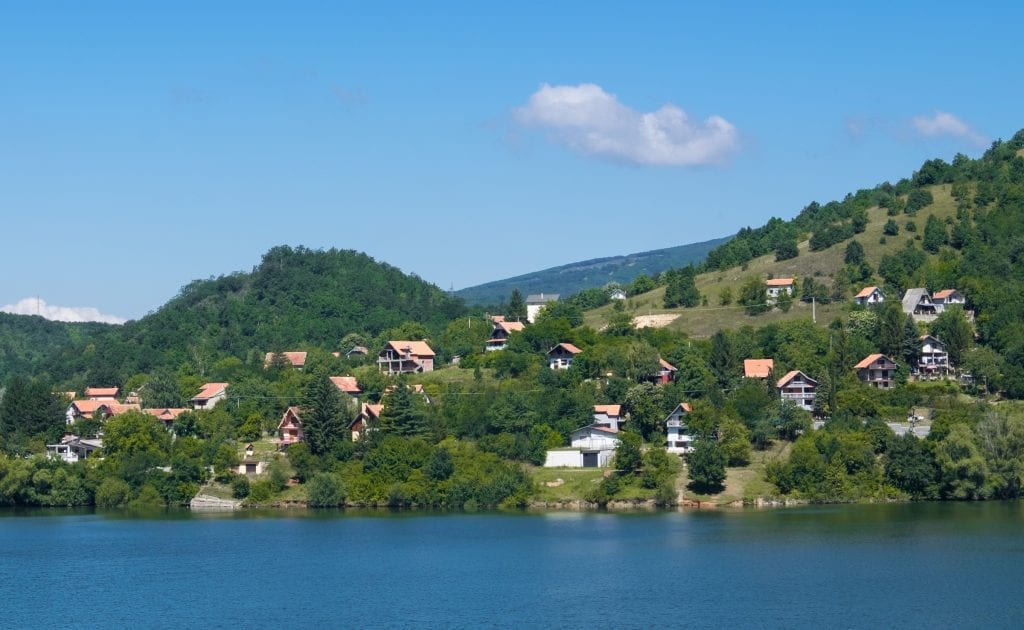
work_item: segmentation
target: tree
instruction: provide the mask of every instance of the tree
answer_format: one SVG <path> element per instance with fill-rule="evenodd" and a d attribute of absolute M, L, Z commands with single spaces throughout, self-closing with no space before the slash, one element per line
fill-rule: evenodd
<path fill-rule="evenodd" d="M 321 472 L 312 477 L 306 485 L 307 501 L 308 505 L 313 508 L 338 507 L 344 499 L 342 487 L 336 475 L 329 473 Z"/>
<path fill-rule="evenodd" d="M 734 418 L 726 417 L 719 425 L 719 444 L 728 466 L 745 466 L 750 462 L 751 454 L 750 433 L 744 424 Z"/>
<path fill-rule="evenodd" d="M 680 306 L 690 308 L 700 304 L 700 294 L 695 284 L 696 270 L 691 264 L 686 267 L 675 269 L 670 269 L 663 274 L 666 280 L 666 290 L 664 296 L 664 308 L 672 308 Z"/>
<path fill-rule="evenodd" d="M 766 289 L 763 281 L 757 277 L 750 277 L 744 282 L 739 291 L 738 302 L 745 307 L 748 314 L 755 315 L 762 313 L 768 310 Z"/>
<path fill-rule="evenodd" d="M 12 436 L 29 437 L 44 434 L 49 438 L 57 438 L 64 427 L 66 402 L 60 395 L 54 393 L 51 384 L 41 379 L 30 380 L 17 375 L 9 383 L 0 400 L 0 433 L 11 442 Z"/>
<path fill-rule="evenodd" d="M 777 243 L 775 250 L 776 251 L 776 255 L 775 259 L 777 262 L 791 259 L 797 257 L 799 253 L 797 243 L 795 238 L 786 238 Z"/>
<path fill-rule="evenodd" d="M 989 494 L 989 468 L 976 443 L 971 428 L 964 424 L 954 424 L 949 432 L 936 446 L 936 458 L 940 475 L 941 493 L 943 497 L 962 500 L 985 499 Z"/>
<path fill-rule="evenodd" d="M 918 188 L 913 190 L 909 193 L 906 205 L 903 211 L 908 215 L 914 216 L 920 209 L 932 204 L 934 200 L 932 194 L 926 190 Z"/>
<path fill-rule="evenodd" d="M 383 409 L 381 415 L 381 428 L 384 432 L 408 437 L 423 436 L 429 432 L 426 412 L 419 396 L 414 394 L 412 389 L 403 381 L 383 399 Z"/>
<path fill-rule="evenodd" d="M 730 286 L 725 286 L 720 290 L 719 295 L 719 304 L 722 306 L 727 306 L 732 304 L 733 298 L 732 290 Z"/>
<path fill-rule="evenodd" d="M 961 365 L 965 354 L 970 347 L 973 340 L 973 330 L 965 315 L 963 308 L 959 305 L 950 305 L 931 323 L 930 330 L 932 334 L 944 343 L 952 366 Z"/>
<path fill-rule="evenodd" d="M 865 262 L 865 255 L 863 247 L 856 239 L 850 241 L 845 250 L 844 257 L 845 264 L 860 265 Z"/>
<path fill-rule="evenodd" d="M 620 441 L 615 451 L 614 465 L 622 474 L 627 475 L 633 474 L 641 468 L 642 464 L 642 457 L 641 448 L 642 442 L 641 437 L 637 434 L 627 431 L 619 434 Z"/>
<path fill-rule="evenodd" d="M 869 221 L 866 210 L 862 208 L 855 208 L 851 214 L 851 225 L 854 232 L 859 234 L 864 232 Z"/>
<path fill-rule="evenodd" d="M 663 388 L 657 387 L 648 381 L 630 387 L 625 396 L 624 405 L 630 416 L 630 422 L 646 440 L 651 440 L 653 435 L 660 432 L 662 426 L 661 424 L 665 417 Z"/>
<path fill-rule="evenodd" d="M 736 375 L 738 367 L 738 361 L 734 354 L 730 341 L 726 333 L 720 330 L 712 336 L 711 345 L 710 367 L 717 380 L 720 387 L 725 388 Z"/>
<path fill-rule="evenodd" d="M 183 406 L 184 399 L 179 388 L 177 380 L 173 373 L 165 369 L 161 369 L 154 372 L 146 382 L 140 393 L 143 406 L 149 408 L 179 408 Z"/>
<path fill-rule="evenodd" d="M 306 388 L 302 406 L 302 420 L 303 432 L 310 451 L 314 455 L 322 455 L 330 452 L 338 441 L 343 439 L 346 426 L 344 415 L 345 407 L 338 389 L 331 381 L 326 371 L 320 371 Z"/>
<path fill-rule="evenodd" d="M 885 224 L 883 228 L 883 234 L 887 236 L 895 236 L 899 234 L 899 228 L 898 224 L 894 220 L 890 218 Z"/>
<path fill-rule="evenodd" d="M 935 495 L 938 472 L 933 452 L 928 443 L 908 432 L 901 437 L 892 439 L 887 445 L 884 461 L 884 465 L 886 477 L 892 485 L 916 498 L 929 498 Z"/>
<path fill-rule="evenodd" d="M 929 215 L 925 225 L 922 246 L 924 250 L 933 253 L 938 253 L 941 246 L 946 244 L 948 238 L 945 224 L 933 215 Z"/>
<path fill-rule="evenodd" d="M 721 491 L 726 477 L 726 458 L 719 445 L 715 440 L 704 438 L 695 441 L 694 450 L 687 457 L 691 490 L 703 493 L 713 493 Z"/>
<path fill-rule="evenodd" d="M 511 294 L 508 306 L 506 310 L 506 316 L 509 321 L 525 321 L 527 318 L 527 311 L 525 302 L 518 288 L 514 288 Z"/>

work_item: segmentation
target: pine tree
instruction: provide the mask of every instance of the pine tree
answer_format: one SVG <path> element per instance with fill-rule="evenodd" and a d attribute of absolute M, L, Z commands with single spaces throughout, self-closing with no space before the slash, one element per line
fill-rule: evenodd
<path fill-rule="evenodd" d="M 410 437 L 415 436 L 422 436 L 428 433 L 427 417 L 421 402 L 410 387 L 403 381 L 382 400 L 384 405 L 381 417 L 382 430 L 389 433 Z"/>
<path fill-rule="evenodd" d="M 345 429 L 344 406 L 339 390 L 330 380 L 327 372 L 321 371 L 306 389 L 303 401 L 302 423 L 306 441 L 312 454 L 321 455 L 330 452 L 335 445 L 343 439 Z"/>
<path fill-rule="evenodd" d="M 511 294 L 508 307 L 506 313 L 506 317 L 511 321 L 522 321 L 527 319 L 527 311 L 525 303 L 519 290 L 516 287 Z"/>

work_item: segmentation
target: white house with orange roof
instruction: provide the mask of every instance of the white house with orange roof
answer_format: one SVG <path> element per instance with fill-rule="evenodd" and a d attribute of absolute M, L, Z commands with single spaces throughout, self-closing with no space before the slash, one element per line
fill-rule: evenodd
<path fill-rule="evenodd" d="M 935 307 L 937 313 L 942 313 L 948 306 L 955 305 L 965 306 L 966 300 L 964 296 L 957 289 L 943 289 L 934 293 L 931 299 L 932 303 Z"/>
<path fill-rule="evenodd" d="M 433 371 L 435 353 L 425 341 L 394 340 L 388 342 L 378 356 L 378 366 L 380 371 L 390 375 Z"/>
<path fill-rule="evenodd" d="M 793 278 L 775 278 L 766 280 L 766 294 L 769 302 L 774 302 L 784 293 L 791 296 L 795 293 L 795 282 Z"/>
<path fill-rule="evenodd" d="M 785 374 L 776 384 L 781 400 L 790 401 L 807 411 L 813 411 L 818 382 L 797 369 Z"/>
<path fill-rule="evenodd" d="M 506 347 L 508 340 L 512 333 L 524 330 L 525 326 L 522 322 L 507 322 L 503 320 L 493 322 L 493 329 L 491 337 L 487 342 L 485 350 L 489 352 L 502 350 Z"/>
<path fill-rule="evenodd" d="M 207 410 L 211 409 L 218 403 L 226 398 L 226 393 L 229 383 L 224 382 L 204 383 L 200 392 L 190 400 L 195 410 Z"/>
<path fill-rule="evenodd" d="M 356 378 L 352 376 L 332 376 L 328 378 L 346 398 L 352 405 L 358 405 L 358 398 L 362 392 Z"/>
<path fill-rule="evenodd" d="M 948 353 L 943 342 L 931 335 L 920 336 L 920 350 L 916 372 L 919 378 L 926 379 L 942 378 L 948 375 L 951 368 Z"/>
<path fill-rule="evenodd" d="M 895 381 L 896 363 L 884 354 L 871 354 L 854 366 L 859 379 L 863 382 L 876 388 L 885 389 L 893 388 Z"/>
<path fill-rule="evenodd" d="M 152 416 L 163 423 L 169 431 L 172 427 L 173 423 L 180 415 L 189 410 L 184 408 L 147 408 L 140 411 Z"/>
<path fill-rule="evenodd" d="M 102 420 L 131 411 L 140 411 L 140 405 L 119 403 L 115 400 L 84 400 L 72 402 L 66 412 L 66 424 L 70 425 L 81 420 Z"/>
<path fill-rule="evenodd" d="M 878 286 L 869 286 L 863 288 L 858 294 L 854 296 L 854 302 L 859 305 L 865 306 L 869 306 L 883 303 L 885 299 L 884 294 Z"/>
<path fill-rule="evenodd" d="M 670 453 L 681 455 L 693 452 L 693 437 L 690 433 L 686 421 L 686 416 L 693 411 L 689 403 L 684 402 L 678 404 L 665 419 L 667 450 Z"/>
<path fill-rule="evenodd" d="M 307 359 L 308 353 L 303 351 L 289 351 L 279 353 L 283 358 L 286 363 L 292 367 L 301 370 L 304 368 Z M 265 360 L 264 367 L 269 367 L 273 364 L 275 357 L 278 353 L 268 352 L 265 356 Z"/>
<path fill-rule="evenodd" d="M 769 379 L 773 373 L 774 367 L 774 363 L 773 359 L 744 359 L 744 378 Z"/>
<path fill-rule="evenodd" d="M 622 413 L 622 406 L 618 404 L 607 404 L 605 405 L 594 405 L 593 408 L 594 425 L 613 427 L 620 430 L 625 420 Z"/>
<path fill-rule="evenodd" d="M 563 342 L 558 344 L 547 353 L 550 369 L 568 369 L 572 364 L 574 356 L 582 352 L 579 348 L 572 344 Z"/>

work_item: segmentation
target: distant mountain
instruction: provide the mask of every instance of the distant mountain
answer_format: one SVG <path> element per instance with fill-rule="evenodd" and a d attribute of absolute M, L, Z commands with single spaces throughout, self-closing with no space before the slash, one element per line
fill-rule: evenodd
<path fill-rule="evenodd" d="M 455 295 L 462 298 L 469 304 L 498 304 L 507 300 L 513 289 L 517 288 L 525 296 L 531 293 L 554 293 L 568 295 L 584 289 L 603 286 L 609 282 L 628 283 L 640 275 L 649 275 L 662 272 L 668 269 L 702 262 L 708 253 L 731 238 L 726 237 L 702 242 L 632 254 L 593 259 L 560 266 L 501 280 L 494 281 L 456 291 Z"/>

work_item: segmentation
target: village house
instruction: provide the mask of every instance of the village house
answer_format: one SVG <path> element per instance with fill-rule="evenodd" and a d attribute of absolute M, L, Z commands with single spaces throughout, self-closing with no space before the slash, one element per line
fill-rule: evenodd
<path fill-rule="evenodd" d="M 300 351 L 291 351 L 287 352 L 276 353 L 270 352 L 266 353 L 264 367 L 268 368 L 272 366 L 277 355 L 281 356 L 286 364 L 294 368 L 301 370 L 304 368 L 307 358 L 308 353 Z"/>
<path fill-rule="evenodd" d="M 528 295 L 526 300 L 527 318 L 528 323 L 535 323 L 537 317 L 541 310 L 550 302 L 556 302 L 560 299 L 560 294 L 547 294 L 541 293 Z"/>
<path fill-rule="evenodd" d="M 555 449 L 547 451 L 544 467 L 560 467 L 587 468 L 606 467 L 611 463 L 616 448 L 620 442 L 617 428 L 601 425 L 591 424 L 573 431 L 570 435 L 571 448 Z"/>
<path fill-rule="evenodd" d="M 611 427 L 620 430 L 625 419 L 622 415 L 621 405 L 615 404 L 610 405 L 594 405 L 593 408 L 594 425 L 599 426 Z"/>
<path fill-rule="evenodd" d="M 491 337 L 487 342 L 486 349 L 487 352 L 503 350 L 506 347 L 509 336 L 514 332 L 518 332 L 524 330 L 525 326 L 522 322 L 513 322 L 497 321 L 493 323 L 493 329 Z"/>
<path fill-rule="evenodd" d="M 80 420 L 105 420 L 110 417 L 122 414 L 128 411 L 139 410 L 139 404 L 131 404 L 119 403 L 114 400 L 84 400 L 80 401 L 73 401 L 69 406 L 66 412 L 66 424 L 71 425 Z"/>
<path fill-rule="evenodd" d="M 895 362 L 888 357 L 882 354 L 871 354 L 854 366 L 857 372 L 858 378 L 863 382 L 876 388 L 887 389 L 894 387 L 896 366 Z"/>
<path fill-rule="evenodd" d="M 389 341 L 378 356 L 378 366 L 380 371 L 390 375 L 432 371 L 435 356 L 434 352 L 426 342 L 422 341 Z"/>
<path fill-rule="evenodd" d="M 365 435 L 367 431 L 374 430 L 379 424 L 381 415 L 383 408 L 383 404 L 363 404 L 359 413 L 352 421 L 349 425 L 352 441 L 359 441 L 361 436 Z"/>
<path fill-rule="evenodd" d="M 328 378 L 346 398 L 347 401 L 354 406 L 358 406 L 358 398 L 362 391 L 358 384 L 357 379 L 352 376 L 332 376 Z"/>
<path fill-rule="evenodd" d="M 106 388 L 90 387 L 85 388 L 85 395 L 88 400 L 95 401 L 115 401 L 119 391 L 119 387 L 108 387 Z"/>
<path fill-rule="evenodd" d="M 902 309 L 904 313 L 911 316 L 915 322 L 929 322 L 934 320 L 937 316 L 938 310 L 928 294 L 926 289 L 922 288 L 910 288 L 904 294 L 902 300 Z"/>
<path fill-rule="evenodd" d="M 862 306 L 870 306 L 883 303 L 884 301 L 884 294 L 878 286 L 869 286 L 862 289 L 854 298 L 855 303 Z"/>
<path fill-rule="evenodd" d="M 59 444 L 46 444 L 47 457 L 51 459 L 59 459 L 65 462 L 72 464 L 88 458 L 97 450 L 102 449 L 102 439 L 98 438 L 91 439 L 85 438 L 70 434 L 65 434 Z"/>
<path fill-rule="evenodd" d="M 818 382 L 800 371 L 794 369 L 778 380 L 776 386 L 779 391 L 781 400 L 790 401 L 807 411 L 813 412 L 816 389 Z"/>
<path fill-rule="evenodd" d="M 775 303 L 783 292 L 792 297 L 795 291 L 795 284 L 793 278 L 775 278 L 766 281 L 766 293 L 769 303 Z"/>
<path fill-rule="evenodd" d="M 918 378 L 930 380 L 947 376 L 950 371 L 949 357 L 944 344 L 937 338 L 931 335 L 922 335 L 920 339 L 920 352 L 916 371 Z"/>
<path fill-rule="evenodd" d="M 573 344 L 563 342 L 548 351 L 547 355 L 550 369 L 568 369 L 572 364 L 574 356 L 582 351 Z"/>
<path fill-rule="evenodd" d="M 673 380 L 678 369 L 663 359 L 659 357 L 659 371 L 654 375 L 652 380 L 657 384 L 668 384 Z"/>
<path fill-rule="evenodd" d="M 226 393 L 229 383 L 224 382 L 204 383 L 200 392 L 190 400 L 195 410 L 207 410 L 211 409 L 222 400 L 226 399 Z"/>
<path fill-rule="evenodd" d="M 263 474 L 266 468 L 266 462 L 261 460 L 255 459 L 250 456 L 242 460 L 239 464 L 237 471 L 238 474 L 250 476 Z"/>
<path fill-rule="evenodd" d="M 936 292 L 932 295 L 931 300 L 936 309 L 937 313 L 942 313 L 948 306 L 957 305 L 964 307 L 966 303 L 965 297 L 960 292 L 955 289 L 945 289 Z"/>
<path fill-rule="evenodd" d="M 184 408 L 147 408 L 140 411 L 152 416 L 163 423 L 168 430 L 171 430 L 173 423 L 180 415 L 189 410 Z"/>
<path fill-rule="evenodd" d="M 771 378 L 774 368 L 774 363 L 773 359 L 744 359 L 744 378 L 768 379 Z"/>
<path fill-rule="evenodd" d="M 693 436 L 689 433 L 685 418 L 692 410 L 690 404 L 685 402 L 677 405 L 665 420 L 667 448 L 667 452 L 679 455 L 687 454 L 693 451 Z"/>
<path fill-rule="evenodd" d="M 301 411 L 299 407 L 291 406 L 286 409 L 278 426 L 277 430 L 278 438 L 275 442 L 280 450 L 285 450 L 292 444 L 304 441 L 304 435 L 301 418 Z"/>

